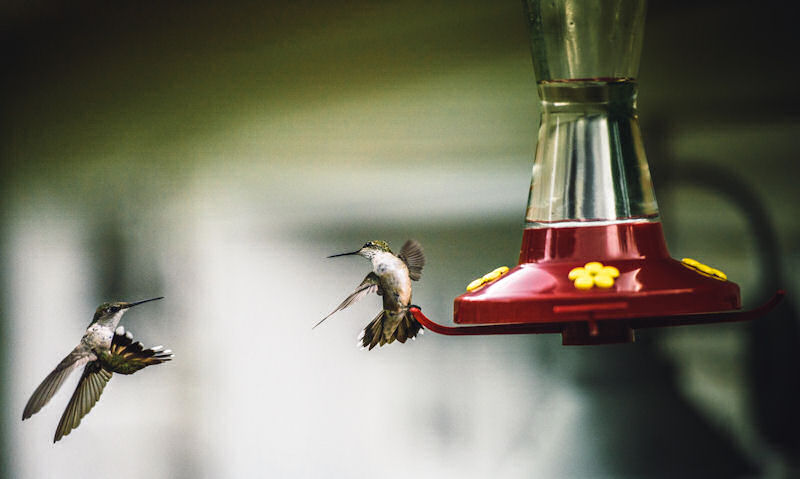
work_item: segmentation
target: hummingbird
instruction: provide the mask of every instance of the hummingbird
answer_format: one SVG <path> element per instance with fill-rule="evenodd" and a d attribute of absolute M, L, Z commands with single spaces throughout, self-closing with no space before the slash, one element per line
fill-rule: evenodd
<path fill-rule="evenodd" d="M 329 258 L 351 255 L 358 255 L 370 260 L 372 264 L 372 270 L 352 293 L 333 311 L 317 323 L 312 329 L 315 328 L 333 314 L 348 307 L 370 293 L 375 292 L 383 298 L 383 309 L 363 330 L 358 339 L 360 346 L 371 350 L 377 345 L 389 344 L 397 340 L 404 344 L 408 338 L 415 338 L 418 333 L 422 334 L 422 326 L 408 310 L 411 305 L 412 288 L 411 280 L 416 281 L 420 279 L 425 260 L 421 245 L 416 240 L 408 240 L 402 247 L 398 255 L 393 253 L 385 241 L 369 241 L 356 251 L 329 256 Z"/>
<path fill-rule="evenodd" d="M 148 302 L 162 299 L 163 296 L 131 303 L 123 302 L 102 303 L 96 310 L 89 326 L 78 344 L 56 367 L 35 390 L 24 408 L 22 420 L 28 419 L 46 405 L 73 371 L 84 365 L 83 372 L 76 388 L 57 426 L 53 443 L 58 441 L 78 426 L 81 420 L 94 406 L 113 373 L 131 374 L 145 367 L 171 360 L 173 356 L 171 350 L 165 350 L 160 346 L 145 349 L 141 342 L 134 342 L 132 334 L 123 327 L 118 325 L 122 316 L 129 308 Z"/>

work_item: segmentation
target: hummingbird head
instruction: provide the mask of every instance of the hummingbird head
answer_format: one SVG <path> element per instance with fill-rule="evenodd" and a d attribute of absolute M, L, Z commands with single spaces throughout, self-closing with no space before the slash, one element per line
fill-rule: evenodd
<path fill-rule="evenodd" d="M 358 255 L 368 259 L 370 259 L 379 253 L 384 252 L 392 253 L 389 246 L 385 241 L 376 240 L 374 241 L 369 241 L 362 246 L 359 250 L 352 252 L 332 255 L 328 258 L 349 255 Z"/>
<path fill-rule="evenodd" d="M 127 309 L 137 305 L 152 301 L 163 299 L 163 297 L 159 297 L 130 303 L 128 302 L 109 302 L 99 305 L 93 317 L 93 323 L 101 319 L 106 319 L 114 317 L 114 316 L 121 317 Z"/>

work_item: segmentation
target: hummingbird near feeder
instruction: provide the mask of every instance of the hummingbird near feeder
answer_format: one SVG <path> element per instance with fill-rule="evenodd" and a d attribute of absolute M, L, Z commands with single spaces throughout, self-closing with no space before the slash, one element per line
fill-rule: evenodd
<path fill-rule="evenodd" d="M 390 344 L 396 340 L 402 343 L 423 333 L 422 326 L 410 312 L 412 291 L 411 281 L 420 279 L 425 260 L 421 245 L 416 240 L 408 240 L 402 247 L 398 255 L 393 253 L 385 241 L 369 241 L 356 251 L 329 256 L 328 258 L 351 255 L 358 255 L 370 260 L 372 264 L 372 270 L 352 293 L 329 314 L 316 324 L 315 328 L 333 314 L 348 307 L 373 291 L 383 298 L 383 307 L 379 314 L 364 328 L 358 339 L 360 347 L 371 350 L 377 345 Z"/>

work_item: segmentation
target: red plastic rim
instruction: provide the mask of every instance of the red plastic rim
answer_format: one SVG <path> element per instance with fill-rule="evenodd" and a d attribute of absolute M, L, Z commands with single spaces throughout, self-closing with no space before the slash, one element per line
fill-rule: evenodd
<path fill-rule="evenodd" d="M 523 334 L 562 333 L 564 340 L 564 344 L 587 344 L 569 341 L 571 331 L 586 327 L 590 337 L 597 337 L 597 341 L 588 344 L 604 344 L 610 341 L 603 341 L 599 335 L 601 326 L 608 330 L 608 320 L 595 320 L 560 323 L 535 323 L 492 324 L 469 326 L 448 326 L 437 323 L 426 317 L 418 307 L 414 306 L 408 309 L 424 327 L 436 333 L 450 336 L 475 335 Z M 627 318 L 623 320 L 611 320 L 612 324 L 622 327 L 631 334 L 633 330 L 646 328 L 680 326 L 748 321 L 759 318 L 769 312 L 781 301 L 785 294 L 784 290 L 778 290 L 769 300 L 757 308 L 746 311 L 730 311 L 717 313 L 693 314 L 685 314 L 666 316 L 657 316 L 638 318 Z M 594 329 L 596 333 L 592 336 L 590 329 Z"/>
<path fill-rule="evenodd" d="M 524 231 L 520 256 L 520 264 L 501 277 L 455 299 L 453 320 L 456 324 L 480 327 L 485 331 L 466 334 L 543 333 L 561 333 L 565 344 L 598 344 L 633 341 L 633 329 L 648 317 L 653 327 L 668 318 L 675 325 L 681 317 L 709 317 L 717 313 L 741 309 L 739 286 L 718 276 L 710 275 L 671 258 L 668 253 L 660 222 L 641 221 L 595 226 L 531 228 Z M 590 262 L 598 262 L 605 266 L 612 266 L 620 274 L 611 282 L 584 283 L 581 288 L 569 277 L 572 270 Z"/>

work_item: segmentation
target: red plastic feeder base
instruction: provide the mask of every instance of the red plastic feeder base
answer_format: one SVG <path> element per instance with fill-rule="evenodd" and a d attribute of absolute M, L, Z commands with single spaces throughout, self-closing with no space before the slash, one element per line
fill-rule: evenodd
<path fill-rule="evenodd" d="M 564 343 L 577 345 L 629 342 L 634 339 L 633 330 L 641 319 L 712 313 L 741 309 L 739 285 L 699 271 L 669 257 L 660 222 L 639 222 L 608 225 L 528 229 L 524 232 L 519 265 L 495 281 L 455 298 L 453 322 L 463 325 L 526 325 L 527 332 L 561 333 Z M 612 266 L 620 272 L 611 285 L 591 285 L 580 290 L 569 276 L 571 270 L 589 262 L 600 262 L 604 266 Z"/>

